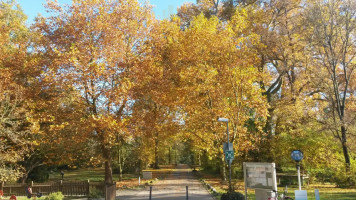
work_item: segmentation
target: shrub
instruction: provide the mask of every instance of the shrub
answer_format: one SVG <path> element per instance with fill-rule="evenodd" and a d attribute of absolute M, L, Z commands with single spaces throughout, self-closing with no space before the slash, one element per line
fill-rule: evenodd
<path fill-rule="evenodd" d="M 238 179 L 242 179 L 244 178 L 244 174 L 243 169 L 242 171 L 240 167 L 233 167 L 232 172 L 233 177 Z"/>
<path fill-rule="evenodd" d="M 100 198 L 104 196 L 103 191 L 102 191 L 98 189 L 95 188 L 90 190 L 88 198 L 91 199 L 95 199 Z"/>
<path fill-rule="evenodd" d="M 332 182 L 332 179 L 335 175 L 335 170 L 334 170 L 330 168 L 323 168 L 319 169 L 311 170 L 309 174 L 310 182 L 311 183 L 315 182 L 315 181 L 323 183 L 328 182 Z"/>
<path fill-rule="evenodd" d="M 56 192 L 54 193 L 50 193 L 47 197 L 46 195 L 45 200 L 62 200 L 64 199 L 64 195 L 60 192 Z"/>
<path fill-rule="evenodd" d="M 27 181 L 41 182 L 45 182 L 48 181 L 50 172 L 51 171 L 49 167 L 45 166 L 40 166 L 35 168 L 29 173 Z"/>
<path fill-rule="evenodd" d="M 348 174 L 344 172 L 338 172 L 334 178 L 334 182 L 336 183 L 337 187 L 344 188 L 348 188 L 355 187 L 356 185 L 356 175 L 354 173 L 350 173 Z"/>
<path fill-rule="evenodd" d="M 225 193 L 221 196 L 221 200 L 243 200 L 245 199 L 244 195 L 238 192 L 227 192 L 229 193 Z"/>

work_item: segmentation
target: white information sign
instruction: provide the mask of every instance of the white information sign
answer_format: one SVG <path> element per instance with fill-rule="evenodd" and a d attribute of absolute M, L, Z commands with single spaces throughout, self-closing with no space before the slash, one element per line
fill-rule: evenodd
<path fill-rule="evenodd" d="M 265 189 L 270 191 L 275 190 L 277 190 L 277 184 L 275 164 L 273 163 L 262 163 L 248 162 L 244 162 L 243 165 L 244 172 L 245 188 L 245 197 L 247 192 L 247 188 L 258 189 Z"/>
<path fill-rule="evenodd" d="M 305 190 L 295 190 L 295 200 L 307 200 L 307 191 Z"/>

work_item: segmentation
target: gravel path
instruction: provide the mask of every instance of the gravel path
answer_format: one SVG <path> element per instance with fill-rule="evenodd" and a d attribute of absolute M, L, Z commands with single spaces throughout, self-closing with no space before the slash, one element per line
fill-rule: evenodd
<path fill-rule="evenodd" d="M 178 165 L 176 169 L 165 179 L 159 181 L 152 186 L 152 200 L 186 200 L 186 186 L 188 186 L 188 192 L 189 200 L 213 200 L 213 199 L 206 189 L 203 186 L 192 174 L 191 169 L 186 165 Z M 148 200 L 150 187 L 146 187 L 145 189 L 139 190 L 120 190 L 116 192 L 117 199 L 122 200 Z"/>

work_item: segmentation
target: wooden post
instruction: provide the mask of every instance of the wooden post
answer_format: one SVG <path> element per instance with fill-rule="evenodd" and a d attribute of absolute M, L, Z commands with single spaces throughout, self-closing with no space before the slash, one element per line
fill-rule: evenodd
<path fill-rule="evenodd" d="M 63 183 L 61 179 L 60 181 L 60 184 L 59 191 L 62 192 L 63 196 L 64 194 L 62 183 Z"/>
<path fill-rule="evenodd" d="M 87 196 L 89 196 L 90 192 L 90 180 L 88 178 L 87 183 Z"/>
<path fill-rule="evenodd" d="M 188 191 L 188 186 L 186 186 L 186 200 L 189 200 Z"/>
<path fill-rule="evenodd" d="M 4 191 L 3 190 L 4 182 L 1 182 L 0 185 L 0 190 Z"/>
<path fill-rule="evenodd" d="M 152 186 L 150 186 L 149 200 L 152 200 Z"/>

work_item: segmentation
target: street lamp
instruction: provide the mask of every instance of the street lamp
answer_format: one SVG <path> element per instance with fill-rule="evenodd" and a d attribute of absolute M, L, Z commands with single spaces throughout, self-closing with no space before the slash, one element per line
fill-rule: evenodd
<path fill-rule="evenodd" d="M 299 190 L 301 190 L 301 186 L 300 171 L 300 166 L 299 162 L 302 160 L 304 156 L 302 151 L 298 150 L 293 150 L 291 154 L 292 159 L 296 162 L 297 171 L 298 175 L 298 180 Z"/>
<path fill-rule="evenodd" d="M 228 125 L 229 119 L 225 118 L 218 118 L 218 121 L 221 122 L 222 122 L 226 123 L 227 127 L 227 149 L 225 153 L 228 154 L 227 151 L 228 153 L 230 149 L 229 136 L 229 130 Z M 229 173 L 229 192 L 232 192 L 231 175 L 231 166 L 232 158 L 228 158 L 226 154 L 226 160 L 228 161 Z M 232 146 L 231 144 L 231 148 L 232 150 Z"/>

